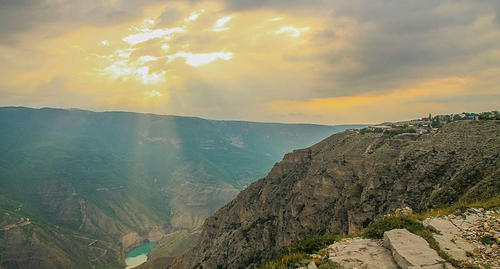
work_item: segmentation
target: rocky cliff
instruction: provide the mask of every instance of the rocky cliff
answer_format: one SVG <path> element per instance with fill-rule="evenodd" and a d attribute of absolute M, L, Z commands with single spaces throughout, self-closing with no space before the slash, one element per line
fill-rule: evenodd
<path fill-rule="evenodd" d="M 418 211 L 439 207 L 459 201 L 491 197 L 500 194 L 500 122 L 490 121 L 462 121 L 449 124 L 433 134 L 411 134 L 389 135 L 370 133 L 364 134 L 354 131 L 347 131 L 330 137 L 310 148 L 298 150 L 286 155 L 282 162 L 275 165 L 268 176 L 252 184 L 235 199 L 205 221 L 201 237 L 193 249 L 176 261 L 172 268 L 254 268 L 282 249 L 308 236 L 327 232 L 342 233 L 351 233 L 367 226 L 373 221 L 398 208 L 408 206 Z"/>

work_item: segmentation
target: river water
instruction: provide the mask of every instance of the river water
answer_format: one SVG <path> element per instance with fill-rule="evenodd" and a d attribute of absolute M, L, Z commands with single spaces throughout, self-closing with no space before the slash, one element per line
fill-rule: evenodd
<path fill-rule="evenodd" d="M 125 260 L 126 265 L 125 269 L 133 268 L 147 261 L 148 257 L 149 254 L 151 250 L 157 243 L 155 242 L 150 242 L 134 249 L 129 252 L 128 253 Z"/>

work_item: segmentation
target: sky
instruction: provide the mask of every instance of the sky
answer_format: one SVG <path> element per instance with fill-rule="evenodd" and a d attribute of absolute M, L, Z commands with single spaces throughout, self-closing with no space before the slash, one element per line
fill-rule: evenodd
<path fill-rule="evenodd" d="M 128 0 L 0 0 L 0 106 L 77 108 L 98 111 L 127 111 L 194 116 L 215 119 L 332 124 L 355 123 L 373 123 L 420 118 L 426 115 L 495 110 L 500 108 L 500 0 L 223 0 L 210 1 Z"/>

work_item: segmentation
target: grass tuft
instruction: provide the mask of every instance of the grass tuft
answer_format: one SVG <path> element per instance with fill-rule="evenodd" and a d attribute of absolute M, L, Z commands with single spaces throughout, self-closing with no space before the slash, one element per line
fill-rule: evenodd
<path fill-rule="evenodd" d="M 343 269 L 343 267 L 338 264 L 339 263 L 334 262 L 327 260 L 329 261 L 324 262 L 320 264 L 319 263 L 318 269 Z"/>
<path fill-rule="evenodd" d="M 481 236 L 480 238 L 480 242 L 484 244 L 485 245 L 491 245 L 495 243 L 496 243 L 496 241 L 493 237 L 489 236 Z"/>
<path fill-rule="evenodd" d="M 360 232 L 360 236 L 365 238 L 378 239 L 382 239 L 384 232 L 389 231 L 395 229 L 406 229 L 412 233 L 416 233 L 421 231 L 425 229 L 421 222 L 413 217 L 407 216 L 388 216 L 372 224 Z"/>
<path fill-rule="evenodd" d="M 282 269 L 297 268 L 303 266 L 307 266 L 310 262 L 309 255 L 304 253 L 289 253 L 291 254 L 286 254 L 284 255 L 280 258 L 269 262 L 260 267 L 260 269 Z"/>
<path fill-rule="evenodd" d="M 452 214 L 456 212 L 464 212 L 470 208 L 483 208 L 486 210 L 493 208 L 500 207 L 500 197 L 496 197 L 483 201 L 472 201 L 474 202 L 462 201 L 458 202 L 448 207 L 436 209 L 432 209 L 422 214 L 416 214 L 415 217 L 420 220 L 435 216 L 440 217 Z"/>
<path fill-rule="evenodd" d="M 315 236 L 307 238 L 291 248 L 290 251 L 293 252 L 297 252 L 314 253 L 338 241 L 339 241 L 340 237 L 339 235 L 327 233 L 327 234 L 319 236 Z"/>
<path fill-rule="evenodd" d="M 328 233 L 324 235 L 309 237 L 295 245 L 287 249 L 280 257 L 276 259 L 266 263 L 259 268 L 262 269 L 282 269 L 297 268 L 303 266 L 307 266 L 312 259 L 310 257 L 307 253 L 315 253 L 336 242 L 340 240 L 340 236 L 333 234 Z M 316 259 L 315 263 L 320 265 L 325 264 L 322 260 Z M 342 268 L 340 267 L 323 267 L 324 269 L 337 268 Z M 327 266 L 333 266 L 333 264 L 328 264 L 326 261 Z"/>

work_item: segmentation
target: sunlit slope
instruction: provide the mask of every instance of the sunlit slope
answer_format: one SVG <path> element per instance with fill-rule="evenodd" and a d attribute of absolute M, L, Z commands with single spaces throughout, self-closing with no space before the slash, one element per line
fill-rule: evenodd
<path fill-rule="evenodd" d="M 180 229 L 191 229 L 202 224 L 205 218 L 236 196 L 239 191 L 253 181 L 264 176 L 271 167 L 286 151 L 311 145 L 333 133 L 348 128 L 311 125 L 295 125 L 213 121 L 196 118 L 113 112 L 99 113 L 77 110 L 15 108 L 0 108 L 0 194 L 7 203 L 0 204 L 4 215 L 0 221 L 0 228 L 11 227 L 0 235 L 5 247 L 1 250 L 4 255 L 3 265 L 19 268 L 26 264 L 26 257 L 13 255 L 16 251 L 45 237 L 43 244 L 33 250 L 55 257 L 56 263 L 86 268 L 91 265 L 116 266 L 123 262 L 124 252 L 145 240 L 158 240 L 163 234 Z M 57 234 L 66 234 L 65 239 L 77 235 L 81 240 L 59 240 Z M 50 266 L 35 259 L 31 260 L 29 266 Z M 20 226 L 18 222 L 21 217 L 31 219 L 30 224 Z M 74 252 L 67 244 L 74 244 L 85 248 Z M 54 242 L 59 242 L 60 247 L 53 248 Z M 42 249 L 60 249 L 55 252 Z M 21 243 L 12 245 L 13 240 Z M 56 229 L 66 229 L 62 233 Z"/>

